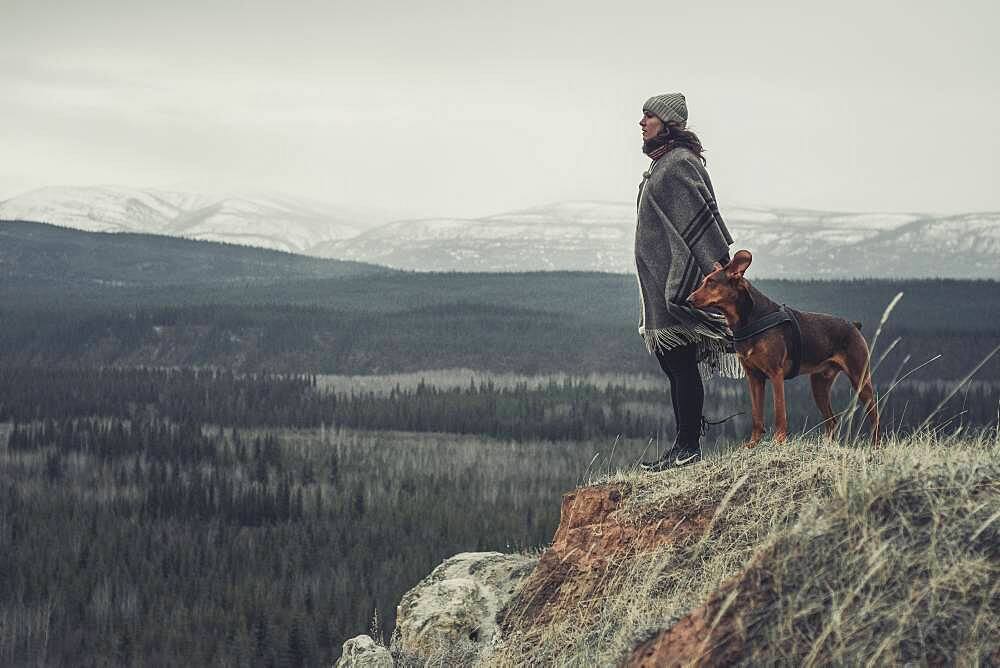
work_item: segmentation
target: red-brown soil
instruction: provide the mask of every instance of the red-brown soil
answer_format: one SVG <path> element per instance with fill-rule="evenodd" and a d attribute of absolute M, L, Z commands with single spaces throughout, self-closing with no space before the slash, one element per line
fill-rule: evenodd
<path fill-rule="evenodd" d="M 603 597 L 617 569 L 625 559 L 653 551 L 667 544 L 700 539 L 711 519 L 715 507 L 706 506 L 672 509 L 665 515 L 639 523 L 629 522 L 622 512 L 622 502 L 630 490 L 626 487 L 609 484 L 582 488 L 563 496 L 561 519 L 552 544 L 543 554 L 537 566 L 516 595 L 498 616 L 501 632 L 505 637 L 516 629 L 524 630 L 537 629 L 570 611 L 579 612 Z"/>
<path fill-rule="evenodd" d="M 681 666 L 731 666 L 743 660 L 752 652 L 763 648 L 749 646 L 751 631 L 773 599 L 773 588 L 770 573 L 762 566 L 763 560 L 758 558 L 742 573 L 726 582 L 712 594 L 709 600 L 667 629 L 635 648 L 624 664 L 630 668 L 663 668 Z"/>

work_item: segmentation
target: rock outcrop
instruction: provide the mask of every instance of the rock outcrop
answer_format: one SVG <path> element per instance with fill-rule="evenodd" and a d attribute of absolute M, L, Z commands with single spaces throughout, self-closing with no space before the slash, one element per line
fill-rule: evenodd
<path fill-rule="evenodd" d="M 359 635 L 345 642 L 341 657 L 335 664 L 335 668 L 393 668 L 394 664 L 393 660 L 388 649 L 379 645 L 370 637 L 366 635 Z"/>
<path fill-rule="evenodd" d="M 532 570 L 537 562 L 536 557 L 488 552 L 484 553 L 461 553 L 445 561 L 413 589 L 406 593 L 397 608 L 396 629 L 392 644 L 394 653 L 425 658 L 438 656 L 461 645 L 475 653 L 488 645 L 496 629 L 496 615 L 516 591 L 521 582 Z"/>

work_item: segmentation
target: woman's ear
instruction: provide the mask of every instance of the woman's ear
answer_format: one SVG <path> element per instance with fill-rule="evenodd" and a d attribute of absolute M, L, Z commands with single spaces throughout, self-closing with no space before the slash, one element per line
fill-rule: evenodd
<path fill-rule="evenodd" d="M 728 277 L 731 279 L 739 279 L 743 278 L 743 274 L 750 265 L 752 261 L 752 256 L 750 252 L 746 250 L 739 250 L 725 269 Z"/>

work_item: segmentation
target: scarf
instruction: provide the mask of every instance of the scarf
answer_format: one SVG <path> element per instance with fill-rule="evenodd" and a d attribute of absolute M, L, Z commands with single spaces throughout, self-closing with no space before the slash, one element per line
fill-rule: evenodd
<path fill-rule="evenodd" d="M 731 334 L 723 316 L 687 306 L 686 300 L 717 261 L 727 255 L 732 239 L 719 212 L 711 182 L 703 164 L 692 151 L 678 146 L 662 154 L 651 163 L 639 187 L 635 249 L 636 268 L 641 300 L 641 319 L 638 329 L 650 353 L 692 343 L 697 343 L 700 370 L 706 378 L 715 373 L 735 378 L 743 375 L 742 368 L 731 346 Z M 649 153 L 657 152 L 665 146 L 652 146 Z"/>
<path fill-rule="evenodd" d="M 651 160 L 656 161 L 664 155 L 670 150 L 669 141 L 670 143 L 670 135 L 668 131 L 663 131 L 651 139 L 647 140 L 643 142 L 643 153 L 647 155 Z"/>

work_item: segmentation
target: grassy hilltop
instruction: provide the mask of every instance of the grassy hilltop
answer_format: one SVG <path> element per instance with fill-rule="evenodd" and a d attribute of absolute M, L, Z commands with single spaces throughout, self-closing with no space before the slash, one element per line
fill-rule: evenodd
<path fill-rule="evenodd" d="M 1000 441 L 995 430 L 974 436 L 938 439 L 929 434 L 891 440 L 877 452 L 798 438 L 785 445 L 735 451 L 686 469 L 651 476 L 628 469 L 597 477 L 593 485 L 618 489 L 622 499 L 616 522 L 642 527 L 660 522 L 673 527 L 666 539 L 645 546 L 639 540 L 598 568 L 599 575 L 572 568 L 547 573 L 544 588 L 530 579 L 505 612 L 508 633 L 498 650 L 484 661 L 488 665 L 637 665 L 641 659 L 663 661 L 657 664 L 830 665 L 995 665 L 1000 655 Z M 563 592 L 584 591 L 577 599 L 565 595 L 543 610 L 538 602 L 553 577 L 575 581 L 557 583 Z"/>

